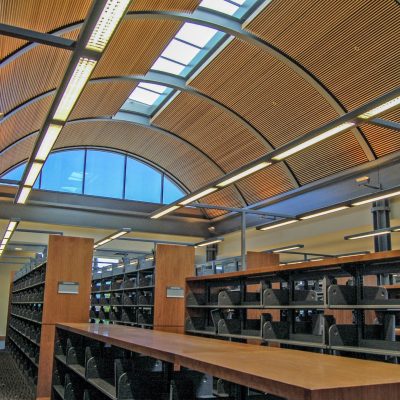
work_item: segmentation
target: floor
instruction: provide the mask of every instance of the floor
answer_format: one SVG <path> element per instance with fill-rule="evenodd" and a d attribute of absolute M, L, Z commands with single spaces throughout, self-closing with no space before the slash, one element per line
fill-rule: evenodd
<path fill-rule="evenodd" d="M 14 361 L 9 353 L 1 349 L 0 354 L 0 400 L 33 400 L 34 398 L 33 394 L 30 388 L 26 382 L 22 374 L 17 367 Z M 4 341 L 0 345 L 4 349 Z"/>

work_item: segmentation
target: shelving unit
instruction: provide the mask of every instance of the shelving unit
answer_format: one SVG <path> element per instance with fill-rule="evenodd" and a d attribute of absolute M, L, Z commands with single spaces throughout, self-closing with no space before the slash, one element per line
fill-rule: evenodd
<path fill-rule="evenodd" d="M 109 324 L 117 324 L 147 328 L 153 328 L 154 314 L 155 262 L 153 254 L 136 259 L 131 260 L 124 265 L 116 265 L 93 270 L 92 282 L 90 320 L 94 323 Z"/>
<path fill-rule="evenodd" d="M 123 265 L 116 265 L 99 269 L 93 270 L 91 298 L 90 321 L 93 323 L 122 325 L 139 327 L 147 329 L 179 330 L 183 332 L 184 318 L 184 293 L 185 279 L 193 274 L 194 256 L 194 248 L 188 246 L 166 245 L 157 244 L 155 255 L 150 255 L 131 260 Z M 175 294 L 169 295 L 166 288 L 175 288 Z"/>
<path fill-rule="evenodd" d="M 276 343 L 286 346 L 337 353 L 362 353 L 364 357 L 400 357 L 400 342 L 396 336 L 395 314 L 400 310 L 400 298 L 390 297 L 387 288 L 365 282 L 373 282 L 373 277 L 382 273 L 395 273 L 400 271 L 400 251 L 392 251 L 341 259 L 332 259 L 316 262 L 306 262 L 294 265 L 268 267 L 245 271 L 217 275 L 201 276 L 187 279 L 186 294 L 186 333 L 245 341 L 249 339 L 257 339 L 269 344 Z M 254 318 L 253 310 L 258 310 L 259 314 Z M 279 318 L 273 315 L 279 311 Z"/>
<path fill-rule="evenodd" d="M 51 392 L 51 377 L 55 328 L 55 323 L 60 321 L 81 322 L 87 321 L 89 304 L 91 262 L 93 250 L 93 240 L 89 239 L 58 236 L 50 236 L 48 246 L 48 259 L 33 266 L 26 266 L 15 274 L 11 287 L 10 303 L 6 345 L 38 397 L 49 397 Z"/>

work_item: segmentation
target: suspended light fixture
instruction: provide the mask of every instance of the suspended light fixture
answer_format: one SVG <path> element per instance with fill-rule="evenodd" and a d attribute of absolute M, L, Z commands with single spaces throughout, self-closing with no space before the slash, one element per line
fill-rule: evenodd
<path fill-rule="evenodd" d="M 364 113 L 359 115 L 358 118 L 364 119 L 368 119 L 376 116 L 376 115 L 380 114 L 397 106 L 400 105 L 400 96 L 398 96 L 368 111 Z"/>
<path fill-rule="evenodd" d="M 122 236 L 127 234 L 127 233 L 131 232 L 131 229 L 129 228 L 123 228 L 123 229 L 115 233 L 114 233 L 99 241 L 94 244 L 94 249 L 98 248 L 98 247 L 103 245 Z"/>
<path fill-rule="evenodd" d="M 274 223 L 272 223 L 261 225 L 255 228 L 258 230 L 262 230 L 263 231 L 272 229 L 287 225 L 297 222 L 299 221 L 297 219 L 293 219 L 291 220 L 285 220 L 281 221 L 281 220 Z"/>

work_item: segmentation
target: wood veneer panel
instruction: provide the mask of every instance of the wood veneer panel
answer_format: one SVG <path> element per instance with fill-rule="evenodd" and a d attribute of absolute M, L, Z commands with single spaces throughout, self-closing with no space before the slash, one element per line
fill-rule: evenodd
<path fill-rule="evenodd" d="M 268 266 L 275 266 L 275 267 L 279 266 L 279 254 L 273 253 L 266 253 L 254 252 L 251 251 L 247 252 L 247 270 L 255 269 L 256 268 L 260 268 Z"/>
<path fill-rule="evenodd" d="M 84 322 L 89 319 L 91 280 L 91 271 L 93 252 L 93 239 L 62 236 L 54 235 L 49 235 L 48 256 L 46 270 L 46 280 L 44 297 L 43 324 L 53 324 L 57 322 Z M 75 295 L 58 293 L 58 282 L 79 282 L 79 294 Z"/>
<path fill-rule="evenodd" d="M 39 367 L 38 374 L 38 381 L 36 393 L 37 397 L 49 397 L 51 394 L 52 377 L 54 354 L 55 328 L 54 324 L 42 325 L 40 345 Z"/>
<path fill-rule="evenodd" d="M 58 326 L 69 331 L 93 338 L 97 340 L 164 360 L 240 384 L 295 400 L 352 400 L 356 399 L 371 400 L 397 400 L 400 395 L 400 380 L 399 369 L 397 365 L 292 350 L 263 347 L 247 344 L 236 343 L 157 331 L 145 331 L 141 329 L 112 325 L 105 325 L 85 324 L 62 324 Z"/>
<path fill-rule="evenodd" d="M 185 288 L 185 279 L 193 274 L 195 260 L 194 247 L 190 246 L 182 246 L 158 244 L 156 250 L 156 260 L 154 310 L 154 329 L 170 327 L 180 327 L 183 333 L 185 318 L 185 298 L 167 298 L 167 287 L 178 287 Z"/>

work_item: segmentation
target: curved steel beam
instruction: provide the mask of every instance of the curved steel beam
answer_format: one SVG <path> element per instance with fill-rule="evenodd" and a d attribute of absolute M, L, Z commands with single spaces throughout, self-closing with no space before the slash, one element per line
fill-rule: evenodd
<path fill-rule="evenodd" d="M 174 133 L 165 129 L 152 125 L 149 117 L 132 113 L 118 112 L 114 118 L 106 117 L 98 117 L 77 119 L 68 121 L 65 125 L 70 125 L 85 122 L 122 122 L 134 125 L 145 127 L 158 132 L 164 135 L 172 138 L 187 146 L 202 157 L 207 159 L 223 176 L 227 173 L 213 159 L 200 149 L 191 143 L 180 137 Z M 4 154 L 5 152 L 19 143 L 38 133 L 40 131 L 35 131 L 28 134 L 9 145 L 7 147 L 0 151 L 0 155 Z M 246 207 L 248 204 L 240 190 L 234 185 L 237 194 L 242 205 Z M 177 179 L 175 175 L 173 179 Z M 186 185 L 182 185 L 186 188 Z"/>
<path fill-rule="evenodd" d="M 292 57 L 285 53 L 277 47 L 242 28 L 242 23 L 231 18 L 205 10 L 195 10 L 192 14 L 187 13 L 164 11 L 129 11 L 125 17 L 127 19 L 167 19 L 176 20 L 182 22 L 189 22 L 213 28 L 220 31 L 240 39 L 261 49 L 280 61 L 299 75 L 319 93 L 341 117 L 348 111 L 335 95 L 312 73 Z M 375 160 L 376 156 L 359 127 L 351 129 L 354 135 L 369 160 Z M 82 21 L 67 28 L 63 28 L 61 33 L 79 28 L 82 24 Z M 3 60 L 0 67 L 11 61 L 10 58 L 15 59 L 18 53 L 18 51 Z M 25 46 L 21 51 L 26 52 L 30 46 L 36 46 L 36 44 Z M 53 31 L 55 35 L 60 34 L 59 31 Z"/>

